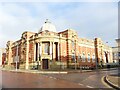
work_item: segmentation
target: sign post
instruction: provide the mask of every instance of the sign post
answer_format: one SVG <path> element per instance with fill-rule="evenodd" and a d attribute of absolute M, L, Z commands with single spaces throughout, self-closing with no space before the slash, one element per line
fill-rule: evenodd
<path fill-rule="evenodd" d="M 17 43 L 16 55 L 15 61 L 16 63 L 16 72 L 17 70 L 19 58 L 18 53 L 18 45 Z"/>

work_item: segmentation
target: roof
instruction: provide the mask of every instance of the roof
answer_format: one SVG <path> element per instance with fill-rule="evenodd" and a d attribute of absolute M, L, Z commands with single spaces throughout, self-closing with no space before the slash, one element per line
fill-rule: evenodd
<path fill-rule="evenodd" d="M 47 18 L 45 22 L 46 23 L 44 23 L 39 31 L 39 32 L 46 31 L 46 30 L 49 31 L 56 32 L 56 28 L 55 25 L 53 25 L 50 21 L 49 22 Z"/>

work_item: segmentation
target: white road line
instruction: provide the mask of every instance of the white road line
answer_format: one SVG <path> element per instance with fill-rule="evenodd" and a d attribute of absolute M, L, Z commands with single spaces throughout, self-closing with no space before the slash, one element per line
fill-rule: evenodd
<path fill-rule="evenodd" d="M 49 78 L 54 78 L 50 76 Z"/>
<path fill-rule="evenodd" d="M 77 84 L 83 86 L 83 84 L 79 83 Z"/>
<path fill-rule="evenodd" d="M 57 79 L 58 78 L 52 77 L 50 76 L 49 78 L 53 79 Z"/>
<path fill-rule="evenodd" d="M 85 87 L 92 88 L 94 88 L 92 86 L 88 86 L 88 85 Z"/>

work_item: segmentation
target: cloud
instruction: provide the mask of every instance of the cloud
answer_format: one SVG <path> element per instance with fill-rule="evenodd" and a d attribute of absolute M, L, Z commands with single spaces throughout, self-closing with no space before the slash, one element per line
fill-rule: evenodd
<path fill-rule="evenodd" d="M 120 0 L 1 0 L 0 2 L 118 2 Z"/>
<path fill-rule="evenodd" d="M 68 28 L 71 28 L 77 31 L 79 35 L 79 37 L 84 37 L 93 39 L 95 37 L 100 37 L 105 41 L 109 42 L 111 46 L 112 45 L 113 45 L 114 40 L 117 36 L 117 26 L 118 28 L 117 21 L 118 17 L 117 8 L 117 3 L 106 3 L 100 2 L 102 3 L 93 2 L 95 3 L 79 2 L 81 3 L 69 2 L 65 3 L 65 2 L 58 3 L 53 2 L 55 3 L 35 3 L 37 2 L 32 3 L 28 3 L 24 2 L 25 3 L 0 3 L 0 43 L 2 43 L 0 46 L 0 47 L 4 47 L 6 42 L 9 40 L 11 40 L 16 41 L 14 40 L 20 39 L 22 33 L 27 30 L 28 31 L 38 32 L 40 28 L 44 22 L 47 18 L 56 26 L 57 30 L 58 31 L 62 31 Z"/>

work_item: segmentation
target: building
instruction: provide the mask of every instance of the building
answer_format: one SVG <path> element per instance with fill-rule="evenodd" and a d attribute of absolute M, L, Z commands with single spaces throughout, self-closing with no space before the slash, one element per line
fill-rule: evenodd
<path fill-rule="evenodd" d="M 111 48 L 103 43 L 103 42 L 100 38 L 96 38 L 93 40 L 91 40 L 83 38 L 79 38 L 76 31 L 71 29 L 67 29 L 67 30 L 61 32 L 57 32 L 55 27 L 52 23 L 47 20 L 46 21 L 37 33 L 33 32 L 27 32 L 29 31 L 24 32 L 19 40 L 14 42 L 12 41 L 8 41 L 7 43 L 6 52 L 8 65 L 15 65 L 15 63 L 19 65 L 20 69 L 22 67 L 25 69 L 29 69 L 33 67 L 33 66 L 37 66 L 40 69 L 52 69 L 63 68 L 61 69 L 68 68 L 89 67 L 94 67 L 97 65 L 95 64 L 102 65 L 110 62 L 114 62 L 112 60 L 112 48 Z"/>
<path fill-rule="evenodd" d="M 0 48 L 0 66 L 4 65 L 6 60 L 6 53 L 5 48 Z"/>
<path fill-rule="evenodd" d="M 116 39 L 116 46 L 114 47 L 112 47 L 113 55 L 113 61 L 117 63 L 120 63 L 120 39 Z"/>

